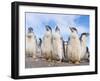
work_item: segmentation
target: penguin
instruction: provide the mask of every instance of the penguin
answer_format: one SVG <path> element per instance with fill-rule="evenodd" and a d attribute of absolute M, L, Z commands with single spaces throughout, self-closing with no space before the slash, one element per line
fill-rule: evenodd
<path fill-rule="evenodd" d="M 46 30 L 45 33 L 43 37 L 42 46 L 42 54 L 44 58 L 45 59 L 50 62 L 52 59 L 52 30 L 50 26 L 48 25 L 45 26 Z"/>
<path fill-rule="evenodd" d="M 40 37 L 39 39 L 39 47 L 41 47 L 42 43 L 42 39 Z"/>
<path fill-rule="evenodd" d="M 81 53 L 82 51 L 81 56 L 82 61 L 83 60 L 88 59 L 89 54 L 89 50 L 87 46 L 87 38 L 89 35 L 89 33 L 82 33 L 80 37 L 81 47 Z"/>
<path fill-rule="evenodd" d="M 85 59 L 88 63 L 89 62 L 90 54 L 89 48 L 87 46 L 86 48 L 86 53 L 84 57 L 84 61 Z"/>
<path fill-rule="evenodd" d="M 68 48 L 67 50 L 68 46 L 68 41 L 63 41 L 63 45 L 64 53 L 64 61 L 67 62 L 68 62 L 68 57 L 67 52 Z"/>
<path fill-rule="evenodd" d="M 59 60 L 59 63 L 61 63 L 64 57 L 63 43 L 63 40 L 60 34 L 60 30 L 58 26 L 57 26 L 53 35 L 53 59 L 55 60 Z"/>
<path fill-rule="evenodd" d="M 38 40 L 37 51 L 38 55 L 37 55 L 40 59 L 42 57 L 41 48 L 42 43 L 42 39 L 40 37 Z"/>
<path fill-rule="evenodd" d="M 26 35 L 26 55 L 29 56 L 33 57 L 34 60 L 36 57 L 37 45 L 37 43 L 36 40 L 37 42 L 36 38 L 35 33 L 34 35 L 33 29 L 34 28 L 30 27 L 29 26 L 28 31 Z"/>
<path fill-rule="evenodd" d="M 80 64 L 81 56 L 81 46 L 79 38 L 77 29 L 73 27 L 70 27 L 70 31 L 71 31 L 69 38 L 68 44 L 68 48 L 67 52 L 69 63 L 78 64 Z"/>

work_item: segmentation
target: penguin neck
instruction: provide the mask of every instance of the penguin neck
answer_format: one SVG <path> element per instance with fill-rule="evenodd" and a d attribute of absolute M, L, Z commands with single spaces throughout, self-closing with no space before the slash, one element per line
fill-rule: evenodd
<path fill-rule="evenodd" d="M 86 40 L 81 40 L 81 45 L 82 47 L 86 47 Z"/>
<path fill-rule="evenodd" d="M 52 33 L 50 32 L 46 32 L 44 36 L 45 41 L 50 40 L 51 40 L 52 36 Z"/>
<path fill-rule="evenodd" d="M 45 34 L 45 36 L 51 36 L 51 32 L 49 31 L 48 30 Z"/>
<path fill-rule="evenodd" d="M 35 37 L 34 33 L 27 33 L 27 36 L 29 39 L 34 38 L 35 38 Z"/>
<path fill-rule="evenodd" d="M 73 44 L 71 45 L 76 47 L 78 45 L 79 47 L 80 43 L 79 39 L 76 35 L 75 39 L 74 37 L 70 38 L 70 44 Z"/>
<path fill-rule="evenodd" d="M 51 34 L 51 31 L 46 31 L 46 34 Z"/>
<path fill-rule="evenodd" d="M 73 36 L 71 37 L 71 41 L 79 41 L 78 35 Z"/>
<path fill-rule="evenodd" d="M 59 40 L 60 38 L 61 40 L 61 37 L 60 32 L 55 32 L 54 35 L 55 38 Z"/>

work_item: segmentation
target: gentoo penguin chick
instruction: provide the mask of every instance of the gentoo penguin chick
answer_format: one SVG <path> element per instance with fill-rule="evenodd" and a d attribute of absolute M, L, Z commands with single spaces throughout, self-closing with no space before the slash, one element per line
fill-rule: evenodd
<path fill-rule="evenodd" d="M 89 56 L 85 54 L 89 54 L 86 52 L 89 51 L 87 47 L 87 38 L 89 35 L 89 33 L 82 33 L 80 37 L 81 47 L 81 53 L 82 51 L 81 55 L 81 59 L 83 59 L 83 60 L 87 57 L 85 56 Z"/>
<path fill-rule="evenodd" d="M 36 37 L 33 31 L 33 29 L 34 28 L 30 27 L 29 26 L 28 31 L 26 35 L 26 55 L 31 56 L 35 59 L 36 57 L 36 51 L 37 47 L 35 46 L 37 46 Z"/>
<path fill-rule="evenodd" d="M 63 43 L 62 37 L 61 37 L 60 33 L 60 29 L 57 27 L 59 26 L 57 26 L 53 35 L 53 59 L 55 60 L 59 60 L 59 62 L 61 62 L 64 56 Z"/>
<path fill-rule="evenodd" d="M 67 49 L 68 54 L 68 58 L 69 62 L 76 64 L 79 64 L 80 62 L 81 57 L 80 59 L 81 53 L 81 48 L 80 41 L 78 36 L 78 32 L 76 28 L 72 27 L 70 27 L 71 35 L 70 33 L 68 44 L 68 51 Z"/>
<path fill-rule="evenodd" d="M 42 50 L 43 56 L 47 61 L 51 61 L 52 59 L 52 30 L 50 26 L 46 25 L 45 29 L 46 27 L 46 29 L 43 39 L 42 46 Z"/>

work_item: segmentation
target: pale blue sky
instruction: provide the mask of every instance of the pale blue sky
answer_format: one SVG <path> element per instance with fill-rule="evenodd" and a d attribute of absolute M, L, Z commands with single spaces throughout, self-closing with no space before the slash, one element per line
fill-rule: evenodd
<path fill-rule="evenodd" d="M 64 40 L 67 41 L 68 39 L 69 34 L 70 36 L 70 32 L 69 27 L 76 27 L 78 29 L 78 33 L 80 37 L 81 33 L 86 32 L 90 33 L 89 32 L 89 16 L 87 15 L 79 15 L 65 14 L 56 14 L 42 13 L 33 13 L 27 12 L 25 13 L 26 21 L 25 19 L 26 25 L 25 23 L 26 31 L 27 33 L 27 28 L 30 27 L 32 27 L 37 38 L 38 40 L 38 38 L 42 38 L 45 32 L 45 25 L 49 25 L 52 29 L 53 33 L 55 28 L 58 24 L 59 29 L 60 27 L 61 33 L 61 34 Z M 89 36 L 88 38 L 87 44 L 89 47 Z"/>

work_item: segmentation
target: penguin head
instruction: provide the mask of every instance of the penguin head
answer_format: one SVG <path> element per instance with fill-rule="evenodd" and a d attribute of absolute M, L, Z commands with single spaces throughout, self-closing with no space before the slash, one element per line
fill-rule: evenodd
<path fill-rule="evenodd" d="M 55 31 L 60 31 L 59 27 L 57 25 Z"/>
<path fill-rule="evenodd" d="M 74 27 L 69 27 L 71 32 L 73 33 L 77 33 L 78 32 L 76 28 Z"/>
<path fill-rule="evenodd" d="M 52 30 L 50 26 L 48 25 L 45 26 L 46 30 L 47 31 L 53 32 L 52 31 Z"/>
<path fill-rule="evenodd" d="M 34 28 L 30 27 L 28 29 L 27 37 L 30 38 L 33 36 L 33 29 Z"/>
<path fill-rule="evenodd" d="M 81 42 L 82 40 L 86 40 L 89 35 L 89 33 L 82 33 L 80 37 Z"/>
<path fill-rule="evenodd" d="M 28 28 L 28 33 L 32 33 L 33 32 L 33 28 L 31 27 Z"/>
<path fill-rule="evenodd" d="M 57 25 L 55 29 L 56 32 L 60 32 L 60 29 Z"/>
<path fill-rule="evenodd" d="M 89 36 L 89 33 L 82 33 L 82 35 L 87 36 L 85 37 Z"/>
<path fill-rule="evenodd" d="M 76 38 L 78 37 L 78 33 L 77 29 L 73 27 L 69 27 L 71 32 L 71 37 L 75 39 Z"/>

